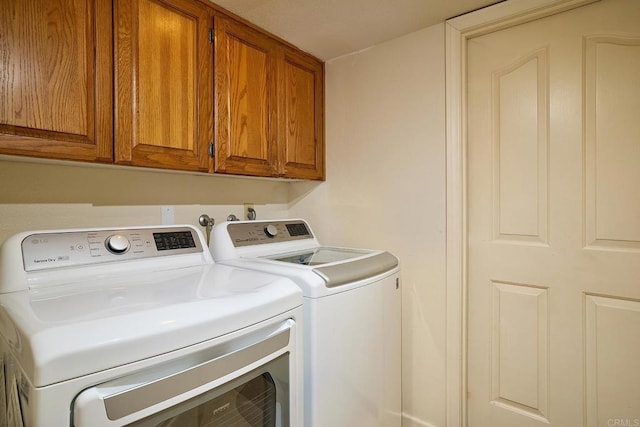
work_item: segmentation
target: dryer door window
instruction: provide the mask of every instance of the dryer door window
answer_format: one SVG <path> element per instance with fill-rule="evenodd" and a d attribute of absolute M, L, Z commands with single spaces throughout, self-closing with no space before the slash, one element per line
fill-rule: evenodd
<path fill-rule="evenodd" d="M 199 427 L 222 426 L 247 427 L 276 427 L 278 409 L 276 384 L 271 374 L 267 372 L 254 377 L 248 380 L 244 378 L 225 387 L 200 396 L 136 422 L 126 425 L 132 427 Z M 239 381 L 240 385 L 234 386 Z M 226 391 L 230 387 L 234 387 Z"/>

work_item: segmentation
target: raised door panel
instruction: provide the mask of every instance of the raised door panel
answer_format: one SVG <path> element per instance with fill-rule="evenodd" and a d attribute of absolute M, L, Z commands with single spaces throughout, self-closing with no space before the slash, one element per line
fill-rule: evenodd
<path fill-rule="evenodd" d="M 111 2 L 102 0 L 0 0 L 0 113 L 0 153 L 79 160 L 112 161 L 112 55 Z"/>
<path fill-rule="evenodd" d="M 591 35 L 585 39 L 585 175 L 585 245 L 593 249 L 640 250 L 640 199 L 637 195 L 637 184 L 640 180 L 640 122 L 637 115 L 640 110 L 640 85 L 637 80 L 640 73 L 640 36 L 636 35 Z"/>
<path fill-rule="evenodd" d="M 591 427 L 603 426 L 617 422 L 622 426 L 640 424 L 638 409 L 640 393 L 640 300 L 598 295 L 586 294 L 584 298 L 584 311 L 585 337 L 584 342 L 585 364 L 585 390 L 586 426 Z"/>
<path fill-rule="evenodd" d="M 277 176 L 277 153 L 274 146 L 276 97 L 275 90 L 275 42 L 262 34 L 236 22 L 222 17 L 216 17 L 215 74 L 216 105 L 215 110 L 217 128 L 216 135 L 215 172 L 262 176 Z"/>
<path fill-rule="evenodd" d="M 118 32 L 116 40 L 116 163 L 184 170 L 208 171 L 209 167 L 208 145 L 213 139 L 212 83 L 213 79 L 213 47 L 209 40 L 212 17 L 207 8 L 195 2 L 180 0 L 163 1 L 159 0 L 116 1 L 116 27 Z"/>
<path fill-rule="evenodd" d="M 322 63 L 286 48 L 281 64 L 281 86 L 278 91 L 281 97 L 279 116 L 280 129 L 278 138 L 280 157 L 283 162 L 283 175 L 290 178 L 317 179 L 324 179 L 324 152 L 323 115 L 324 69 Z"/>
<path fill-rule="evenodd" d="M 494 209 L 493 207 L 494 238 L 506 242 L 529 242 L 533 244 L 547 244 L 548 240 L 547 232 L 548 142 L 548 119 L 548 49 L 537 49 L 512 64 L 508 64 L 505 68 L 497 70 L 492 74 L 492 147 L 494 168 L 493 177 Z"/>

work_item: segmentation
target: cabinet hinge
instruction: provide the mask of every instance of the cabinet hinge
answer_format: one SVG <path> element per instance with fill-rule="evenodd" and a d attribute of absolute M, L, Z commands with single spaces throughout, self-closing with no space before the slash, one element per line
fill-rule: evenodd
<path fill-rule="evenodd" d="M 215 156 L 215 147 L 213 143 L 210 143 L 208 149 L 208 153 L 211 158 L 214 158 Z"/>
<path fill-rule="evenodd" d="M 211 28 L 209 30 L 209 42 L 213 44 L 214 42 L 214 30 L 215 29 Z"/>

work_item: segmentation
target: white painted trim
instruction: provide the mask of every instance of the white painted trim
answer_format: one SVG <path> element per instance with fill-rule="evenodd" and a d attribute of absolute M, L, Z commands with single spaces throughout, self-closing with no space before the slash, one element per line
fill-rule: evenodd
<path fill-rule="evenodd" d="M 425 421 L 412 416 L 403 412 L 402 417 L 402 426 L 405 427 L 438 427 Z"/>
<path fill-rule="evenodd" d="M 477 36 L 555 14 L 591 3 L 600 0 L 508 0 L 480 10 L 448 20 L 447 24 L 459 31 L 465 40 Z"/>
<path fill-rule="evenodd" d="M 464 318 L 466 311 L 466 298 L 463 294 L 466 288 L 464 253 L 465 219 L 464 175 L 466 169 L 463 164 L 465 157 L 463 150 L 463 134 L 463 89 L 462 63 L 464 56 L 460 50 L 465 48 L 461 33 L 446 22 L 445 31 L 446 136 L 446 351 L 446 403 L 445 426 L 466 426 L 465 417 L 466 363 L 465 349 L 466 325 Z"/>
<path fill-rule="evenodd" d="M 467 150 L 466 133 L 466 47 L 468 39 L 585 5 L 600 0 L 510 0 L 449 20 L 445 24 L 446 114 L 446 247 L 446 384 L 446 427 L 459 427 L 467 425 L 467 371 L 467 259 L 466 154 Z"/>

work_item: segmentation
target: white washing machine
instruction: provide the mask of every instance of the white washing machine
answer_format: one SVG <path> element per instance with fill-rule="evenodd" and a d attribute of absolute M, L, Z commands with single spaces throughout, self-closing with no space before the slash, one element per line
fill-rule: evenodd
<path fill-rule="evenodd" d="M 290 278 L 304 291 L 305 427 L 401 426 L 401 298 L 398 259 L 388 252 L 368 250 L 322 246 L 314 236 L 310 227 L 304 220 L 224 222 L 213 228 L 210 246 L 215 261 L 223 264 L 276 274 Z"/>
<path fill-rule="evenodd" d="M 300 289 L 286 278 L 214 264 L 200 231 L 187 225 L 109 229 L 56 230 L 21 233 L 7 240 L 0 250 L 0 354 L 2 363 L 0 387 L 0 419 L 10 426 L 44 427 L 61 426 L 93 427 L 108 426 L 302 426 L 302 295 Z"/>

